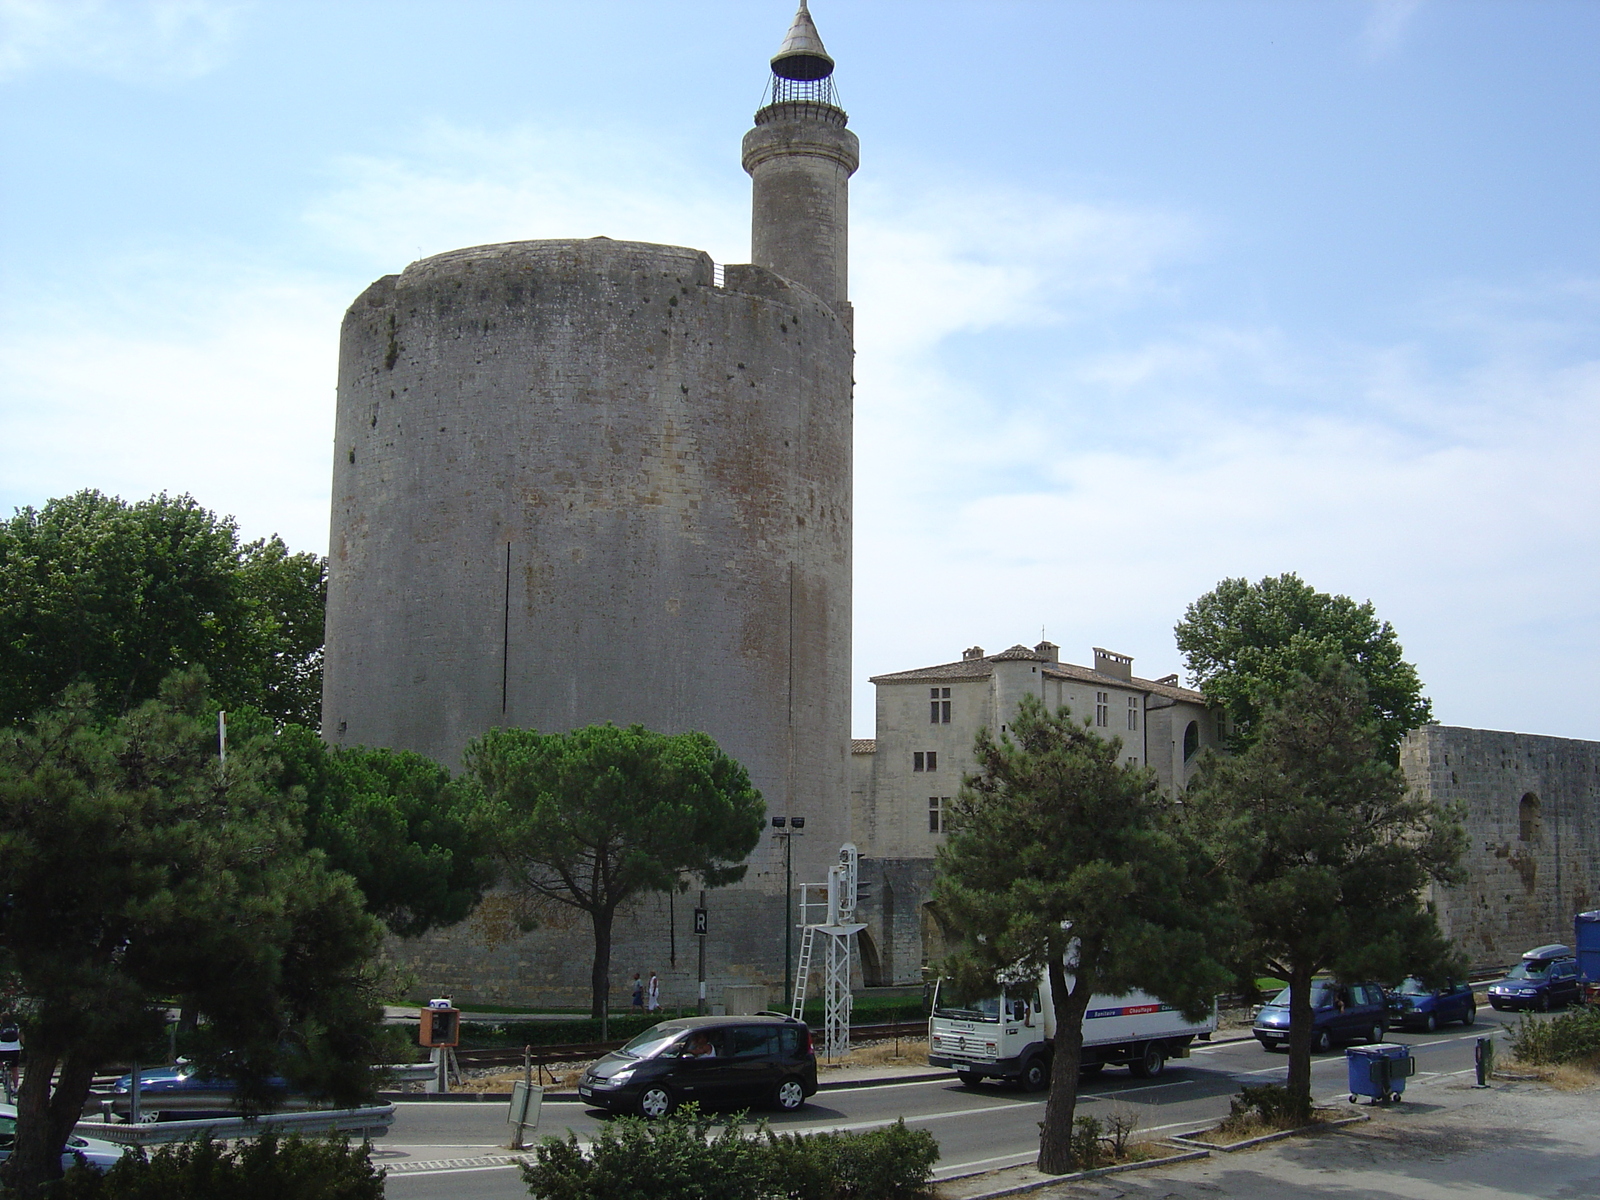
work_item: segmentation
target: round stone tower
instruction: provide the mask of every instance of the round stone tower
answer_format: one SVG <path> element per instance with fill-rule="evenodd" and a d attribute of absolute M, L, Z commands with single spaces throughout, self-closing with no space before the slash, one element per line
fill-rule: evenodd
<path fill-rule="evenodd" d="M 803 4 L 744 152 L 755 181 L 755 263 L 718 269 L 702 251 L 605 239 L 512 242 L 437 254 L 373 283 L 348 310 L 340 348 L 322 731 L 329 743 L 415 749 L 457 768 L 465 743 L 497 724 L 558 731 L 606 721 L 667 731 L 703 730 L 746 766 L 773 814 L 805 815 L 806 835 L 794 844 L 795 880 L 820 879 L 847 836 L 851 613 L 852 336 L 845 287 L 845 187 L 857 150 L 824 73 L 805 85 L 827 96 L 791 97 L 792 73 L 824 53 Z M 782 921 L 726 951 L 737 973 L 782 976 Z M 763 846 L 742 889 L 781 901 L 783 866 Z M 629 961 L 622 928 L 614 961 Z"/>

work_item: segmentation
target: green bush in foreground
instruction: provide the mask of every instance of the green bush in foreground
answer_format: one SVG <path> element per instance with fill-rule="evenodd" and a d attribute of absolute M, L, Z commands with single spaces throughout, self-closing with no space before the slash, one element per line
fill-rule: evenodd
<path fill-rule="evenodd" d="M 1511 1037 L 1511 1046 L 1515 1057 L 1524 1063 L 1536 1066 L 1551 1066 L 1579 1061 L 1600 1059 L 1600 1008 L 1577 1008 L 1551 1020 L 1538 1020 L 1525 1013 Z"/>
<path fill-rule="evenodd" d="M 284 1139 L 270 1133 L 230 1148 L 206 1138 L 159 1146 L 151 1156 L 137 1149 L 104 1173 L 79 1164 L 48 1192 L 52 1200 L 343 1200 L 382 1200 L 385 1194 L 383 1174 L 369 1163 L 367 1143 L 354 1146 L 341 1139 L 302 1139 L 293 1133 Z"/>
<path fill-rule="evenodd" d="M 740 1115 L 729 1119 L 720 1133 L 712 1137 L 713 1120 L 691 1105 L 659 1122 L 620 1117 L 603 1128 L 585 1152 L 574 1136 L 544 1138 L 535 1150 L 535 1162 L 522 1168 L 531 1195 L 542 1200 L 723 1200 L 910 1200 L 928 1195 L 928 1182 L 939 1151 L 931 1133 L 907 1130 L 903 1123 L 861 1134 L 773 1135 L 763 1122 L 748 1136 Z"/>

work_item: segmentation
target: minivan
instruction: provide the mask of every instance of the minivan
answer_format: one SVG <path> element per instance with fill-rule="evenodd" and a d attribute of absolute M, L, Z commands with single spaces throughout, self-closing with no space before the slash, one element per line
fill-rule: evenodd
<path fill-rule="evenodd" d="M 1376 983 L 1342 984 L 1330 979 L 1314 979 L 1311 985 L 1311 1003 L 1313 1011 L 1312 1049 L 1325 1052 L 1336 1043 L 1346 1044 L 1358 1041 L 1381 1042 L 1388 1027 L 1388 1006 L 1384 989 Z M 1287 1046 L 1290 1029 L 1290 989 L 1286 987 L 1257 1014 L 1252 1033 L 1265 1050 L 1274 1050 Z"/>
<path fill-rule="evenodd" d="M 651 1119 L 663 1117 L 682 1104 L 693 1101 L 708 1109 L 768 1104 L 786 1112 L 798 1109 L 817 1091 L 817 1068 L 809 1028 L 802 1022 L 777 1013 L 747 1016 L 675 1018 L 658 1024 L 585 1069 L 577 1090 L 582 1101 L 613 1112 L 634 1112 Z"/>

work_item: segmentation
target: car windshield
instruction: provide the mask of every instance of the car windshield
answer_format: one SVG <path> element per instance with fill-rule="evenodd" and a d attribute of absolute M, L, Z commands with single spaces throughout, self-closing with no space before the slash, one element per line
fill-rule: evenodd
<path fill-rule="evenodd" d="M 1310 1001 L 1313 1008 L 1318 1008 L 1333 1005 L 1337 989 L 1331 984 L 1316 983 L 1312 985 Z M 1286 1008 L 1290 1006 L 1291 988 L 1285 987 L 1269 1002 L 1269 1006 Z"/>
<path fill-rule="evenodd" d="M 1429 996 L 1433 995 L 1433 989 L 1427 987 L 1419 980 L 1413 977 L 1405 979 L 1397 990 L 1398 994 L 1409 996 Z"/>
<path fill-rule="evenodd" d="M 967 996 L 946 984 L 941 990 L 938 1006 L 935 1010 L 935 1015 L 948 1018 L 993 1022 L 1000 1021 L 1000 999 L 999 995 Z"/>
<path fill-rule="evenodd" d="M 624 1055 L 641 1059 L 655 1057 L 669 1044 L 687 1031 L 686 1027 L 662 1025 L 651 1028 L 638 1035 L 622 1047 L 619 1052 Z"/>
<path fill-rule="evenodd" d="M 1547 960 L 1532 960 L 1520 962 L 1508 972 L 1507 978 L 1517 980 L 1541 980 L 1546 978 L 1553 962 Z"/>

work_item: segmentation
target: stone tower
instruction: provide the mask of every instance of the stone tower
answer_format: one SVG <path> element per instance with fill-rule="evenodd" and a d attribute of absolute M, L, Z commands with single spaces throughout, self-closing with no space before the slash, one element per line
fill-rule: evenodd
<path fill-rule="evenodd" d="M 607 721 L 673 732 L 702 729 L 746 766 L 773 814 L 806 815 L 808 835 L 794 844 L 796 876 L 816 879 L 847 836 L 851 587 L 852 334 L 846 287 L 846 190 L 858 146 L 834 97 L 829 59 L 802 3 L 743 151 L 754 185 L 753 264 L 717 268 L 703 251 L 599 238 L 516 242 L 457 250 L 421 260 L 372 284 L 348 310 L 341 333 L 322 730 L 329 743 L 415 749 L 457 767 L 466 742 L 497 724 L 557 731 Z M 782 976 L 782 918 L 764 935 L 726 949 L 742 978 Z M 764 847 L 753 860 L 744 903 L 783 891 Z"/>

